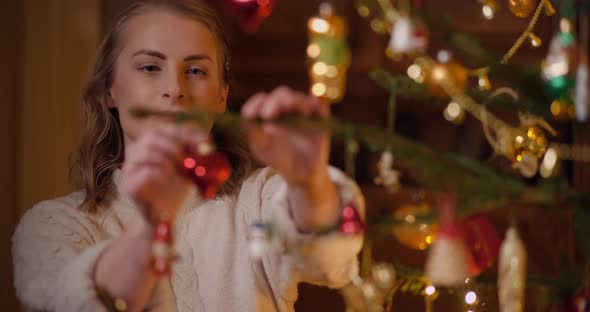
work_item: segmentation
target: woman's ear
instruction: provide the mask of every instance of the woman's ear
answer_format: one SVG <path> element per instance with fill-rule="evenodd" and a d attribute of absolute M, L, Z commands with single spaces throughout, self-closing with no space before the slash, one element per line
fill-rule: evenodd
<path fill-rule="evenodd" d="M 227 109 L 227 103 L 229 91 L 229 85 L 227 84 L 225 84 L 221 93 L 220 102 L 222 108 L 223 106 L 223 111 L 226 111 Z"/>
<path fill-rule="evenodd" d="M 116 108 L 116 106 L 115 102 L 111 93 L 111 91 L 110 90 L 107 94 L 107 103 L 106 103 L 108 108 Z"/>

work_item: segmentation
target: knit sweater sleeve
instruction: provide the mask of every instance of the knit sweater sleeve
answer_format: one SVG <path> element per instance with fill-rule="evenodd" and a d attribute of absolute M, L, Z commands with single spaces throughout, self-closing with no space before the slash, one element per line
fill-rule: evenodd
<path fill-rule="evenodd" d="M 273 174 L 270 170 L 265 173 L 266 178 L 261 188 L 261 220 L 271 220 L 275 225 L 277 234 L 270 252 L 263 260 L 266 269 L 269 273 L 271 282 L 275 291 L 282 295 L 284 300 L 293 301 L 297 298 L 296 283 L 303 282 L 334 288 L 340 288 L 349 283 L 352 276 L 358 273 L 358 261 L 357 256 L 363 244 L 362 234 L 346 235 L 336 231 L 328 234 L 318 235 L 304 234 L 298 231 L 290 213 L 287 201 L 287 183 L 279 174 Z M 352 203 L 357 208 L 360 214 L 364 216 L 364 199 L 356 183 L 336 168 L 329 167 L 330 177 L 339 191 L 343 204 Z"/>
<path fill-rule="evenodd" d="M 29 210 L 22 218 L 13 237 L 13 244 L 12 248 L 15 282 L 18 297 L 24 305 L 33 310 L 54 311 L 105 311 L 95 293 L 92 276 L 95 260 L 108 245 L 108 241 L 97 242 L 92 235 L 91 225 L 82 217 L 83 213 L 72 207 L 65 201 L 52 200 L 39 203 Z"/>

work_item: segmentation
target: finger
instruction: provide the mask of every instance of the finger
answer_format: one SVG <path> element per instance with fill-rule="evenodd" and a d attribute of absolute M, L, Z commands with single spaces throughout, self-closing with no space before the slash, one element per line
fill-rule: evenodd
<path fill-rule="evenodd" d="M 202 143 L 210 140 L 210 136 L 208 132 L 197 126 L 192 124 L 181 124 L 178 129 L 181 141 L 184 147 L 188 146 L 189 147 L 193 147 L 197 146 Z"/>
<path fill-rule="evenodd" d="M 329 104 L 314 96 L 308 96 L 313 115 L 317 116 L 323 119 L 326 119 L 330 117 L 331 113 Z"/>
<path fill-rule="evenodd" d="M 274 119 L 279 116 L 280 113 L 284 114 L 295 108 L 294 101 L 295 100 L 294 93 L 289 87 L 281 86 L 273 91 L 266 99 L 262 108 L 261 109 L 260 114 L 261 118 L 266 119 Z"/>
<path fill-rule="evenodd" d="M 261 108 L 261 104 L 268 95 L 267 94 L 267 93 L 262 92 L 256 94 L 249 99 L 243 106 L 241 110 L 242 115 L 246 118 L 251 119 L 258 117 L 260 108 Z"/>

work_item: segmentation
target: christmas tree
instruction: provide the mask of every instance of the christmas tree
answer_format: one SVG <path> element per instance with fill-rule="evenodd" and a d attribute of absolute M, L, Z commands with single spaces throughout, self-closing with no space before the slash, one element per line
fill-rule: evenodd
<path fill-rule="evenodd" d="M 455 298 L 463 311 L 542 311 L 551 310 L 584 311 L 589 310 L 590 228 L 590 193 L 573 185 L 577 164 L 590 161 L 590 149 L 576 139 L 588 136 L 588 30 L 589 0 L 511 0 L 507 1 L 479 0 L 480 11 L 472 14 L 490 21 L 491 28 L 497 11 L 508 10 L 512 18 L 526 20 L 527 24 L 516 38 L 505 36 L 500 39 L 511 45 L 506 51 L 495 51 L 486 47 L 466 29 L 457 29 L 450 17 L 428 14 L 422 1 L 357 0 L 354 8 L 372 29 L 387 41 L 387 48 L 382 51 L 390 60 L 387 67 L 373 69 L 369 77 L 389 94 L 389 100 L 379 104 L 386 112 L 383 124 L 362 124 L 336 118 L 326 121 L 286 118 L 279 121 L 290 126 L 314 126 L 329 129 L 343 148 L 342 165 L 350 176 L 369 176 L 378 190 L 390 196 L 395 205 L 382 209 L 369 207 L 365 220 L 345 208 L 339 230 L 345 233 L 365 232 L 361 272 L 352 278 L 351 284 L 340 291 L 349 311 L 391 311 L 400 293 L 423 298 L 426 311 L 432 311 L 438 297 Z M 309 42 L 306 51 L 310 92 L 328 103 L 337 103 L 345 97 L 352 57 L 347 42 L 347 21 L 326 1 L 308 21 Z M 458 126 L 470 120 L 479 123 L 488 145 L 486 154 L 473 154 L 466 148 L 446 153 L 398 132 L 398 103 L 422 103 L 417 107 L 443 106 L 441 117 Z M 521 239 L 521 225 L 537 218 L 561 218 L 566 222 L 555 234 L 566 247 L 556 246 L 553 267 L 526 267 L 536 257 L 545 257 L 536 247 L 546 241 L 548 229 L 539 228 Z M 276 1 L 228 1 L 231 11 L 245 31 L 252 32 L 272 13 Z M 427 254 L 424 265 L 380 256 L 380 251 L 392 238 L 405 247 Z M 262 252 L 265 242 L 272 239 L 272 225 L 255 225 L 253 236 L 255 252 Z M 518 63 L 513 59 L 528 44 L 532 48 L 547 47 L 546 57 Z M 240 119 L 237 114 L 227 113 L 216 120 L 220 128 L 232 132 Z M 536 31 L 540 24 L 555 26 L 550 40 L 543 41 Z M 206 111 L 175 116 L 181 121 L 208 118 Z M 375 162 L 357 158 L 359 150 L 379 159 Z M 432 49 L 433 40 L 445 48 Z M 361 162 L 373 164 L 370 171 Z M 139 111 L 139 116 L 150 112 Z"/>

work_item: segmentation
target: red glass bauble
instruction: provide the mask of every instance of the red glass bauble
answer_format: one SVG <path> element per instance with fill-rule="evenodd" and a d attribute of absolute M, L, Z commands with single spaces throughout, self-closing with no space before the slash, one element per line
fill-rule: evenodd
<path fill-rule="evenodd" d="M 209 199 L 215 197 L 218 189 L 222 184 L 228 180 L 231 174 L 231 165 L 225 154 L 218 152 L 214 152 L 206 155 L 200 155 L 193 153 L 188 153 L 185 157 L 182 166 L 183 170 L 194 183 L 204 197 Z"/>
<path fill-rule="evenodd" d="M 485 215 L 475 215 L 464 220 L 461 224 L 461 226 L 465 243 L 472 257 L 473 263 L 472 261 L 471 275 L 474 276 L 478 275 L 491 266 L 498 257 L 501 242 L 498 234 L 494 226 Z"/>
<path fill-rule="evenodd" d="M 247 32 L 255 32 L 263 20 L 267 18 L 271 14 L 275 4 L 276 0 L 226 0 L 227 6 L 230 13 L 236 16 L 239 23 Z"/>

